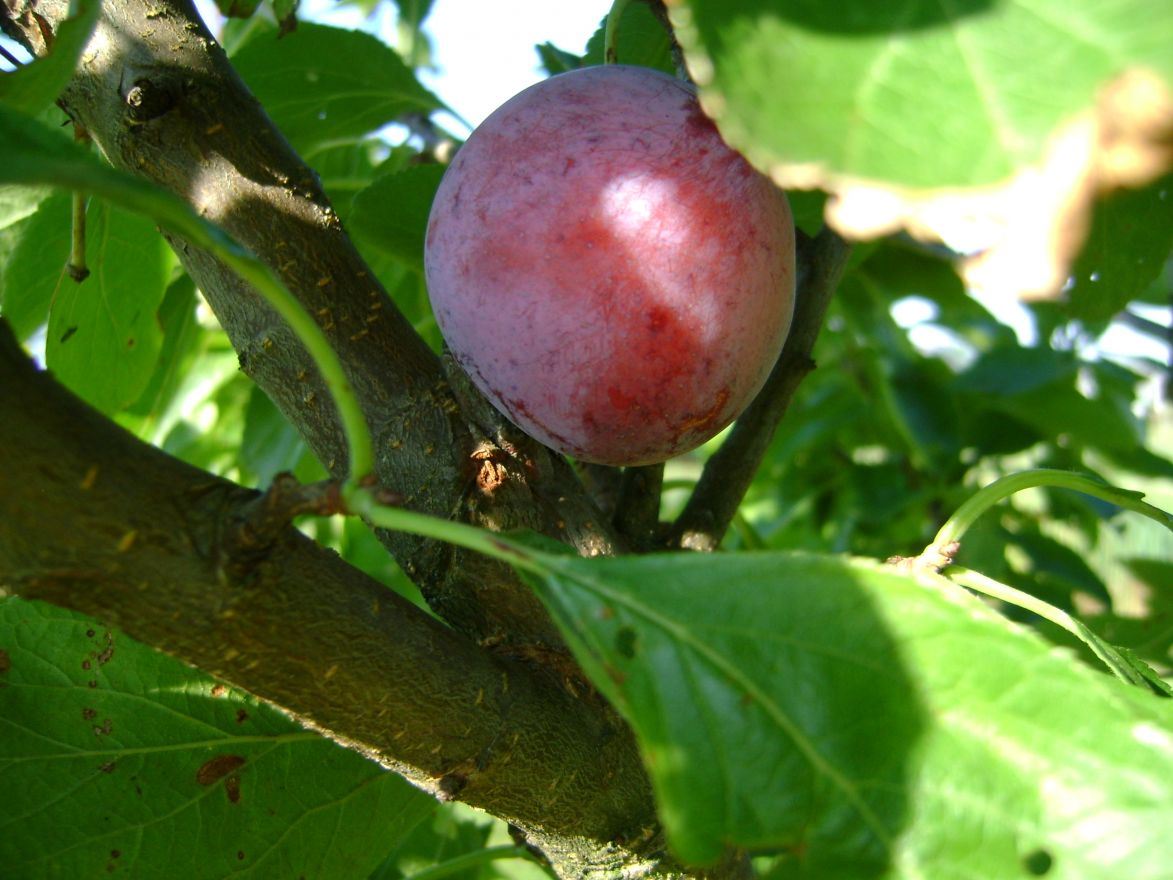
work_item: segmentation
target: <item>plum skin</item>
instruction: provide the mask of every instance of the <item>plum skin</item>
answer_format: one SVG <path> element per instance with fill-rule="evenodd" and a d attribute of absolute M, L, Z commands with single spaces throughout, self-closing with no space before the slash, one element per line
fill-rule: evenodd
<path fill-rule="evenodd" d="M 548 446 L 583 461 L 612 465 L 640 465 L 663 461 L 701 445 L 737 417 L 761 388 L 780 353 L 791 322 L 794 299 L 794 227 L 786 197 L 723 141 L 686 84 L 651 69 L 609 64 L 560 74 L 523 90 L 492 113 L 460 148 L 442 180 L 429 215 L 424 269 L 435 316 L 450 352 L 480 390 L 516 425 Z"/>

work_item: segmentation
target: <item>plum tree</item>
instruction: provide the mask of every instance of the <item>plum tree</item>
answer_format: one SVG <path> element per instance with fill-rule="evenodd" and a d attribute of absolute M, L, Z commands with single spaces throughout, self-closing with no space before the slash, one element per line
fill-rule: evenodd
<path fill-rule="evenodd" d="M 438 323 L 456 359 L 499 410 L 536 439 L 582 460 L 616 466 L 659 462 L 700 445 L 735 418 L 762 386 L 780 351 L 791 321 L 794 295 L 794 228 L 785 196 L 722 141 L 688 85 L 651 69 L 611 65 L 571 71 L 530 87 L 503 104 L 467 139 L 444 177 L 430 214 L 425 255 L 428 285 Z"/>

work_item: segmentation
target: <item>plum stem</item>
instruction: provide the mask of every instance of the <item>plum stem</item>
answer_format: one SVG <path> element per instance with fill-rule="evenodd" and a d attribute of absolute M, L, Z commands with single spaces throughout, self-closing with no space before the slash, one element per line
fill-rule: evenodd
<path fill-rule="evenodd" d="M 616 506 L 614 520 L 617 531 L 632 545 L 632 549 L 638 552 L 647 548 L 654 538 L 659 525 L 659 518 L 664 469 L 663 463 L 624 468 L 620 483 L 618 502 Z"/>
<path fill-rule="evenodd" d="M 668 545 L 703 551 L 715 550 L 729 527 L 782 418 L 802 381 L 815 365 L 811 355 L 830 301 L 845 267 L 851 246 L 827 226 L 814 239 L 797 231 L 798 265 L 799 272 L 794 319 L 784 348 L 763 389 L 737 421 L 725 442 L 708 460 L 692 495 L 669 533 Z"/>
<path fill-rule="evenodd" d="M 617 49 L 616 45 L 618 26 L 624 11 L 630 0 L 614 0 L 611 8 L 606 17 L 604 33 L 604 51 L 603 56 L 604 64 L 613 64 L 618 62 Z"/>

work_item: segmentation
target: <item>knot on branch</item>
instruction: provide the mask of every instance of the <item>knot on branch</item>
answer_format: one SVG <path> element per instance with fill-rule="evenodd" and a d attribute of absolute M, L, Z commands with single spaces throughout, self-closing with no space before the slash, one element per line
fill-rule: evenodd
<path fill-rule="evenodd" d="M 153 77 L 144 77 L 136 79 L 127 91 L 120 90 L 126 106 L 125 114 L 128 125 L 139 125 L 162 116 L 177 106 L 190 85 L 179 77 L 167 74 L 160 74 Z"/>
<path fill-rule="evenodd" d="M 292 474 L 283 473 L 276 476 L 268 490 L 240 507 L 223 534 L 219 545 L 221 570 L 230 580 L 246 582 L 278 545 L 283 532 L 297 516 L 308 514 L 326 516 L 345 512 L 339 483 L 331 481 L 302 485 Z"/>

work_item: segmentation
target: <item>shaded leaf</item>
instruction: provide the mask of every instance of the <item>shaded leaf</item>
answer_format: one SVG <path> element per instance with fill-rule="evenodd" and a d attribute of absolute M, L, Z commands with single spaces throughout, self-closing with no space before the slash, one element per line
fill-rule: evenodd
<path fill-rule="evenodd" d="M 1159 275 L 1173 248 L 1173 177 L 1167 177 L 1141 190 L 1125 190 L 1112 195 L 1097 205 L 1090 234 L 1073 269 L 1068 309 L 1071 315 L 1087 323 L 1100 324 L 1107 322 L 1131 301 L 1140 296 Z"/>
<path fill-rule="evenodd" d="M 957 378 L 955 385 L 961 391 L 1004 396 L 1020 395 L 1073 377 L 1078 366 L 1070 353 L 1039 347 L 1002 346 L 983 353 L 975 363 Z"/>
<path fill-rule="evenodd" d="M 268 486 L 277 474 L 284 472 L 292 472 L 306 452 L 304 441 L 263 391 L 253 387 L 244 414 L 244 426 L 239 459 L 241 465 L 249 470 L 249 485 Z"/>
<path fill-rule="evenodd" d="M 216 0 L 216 6 L 223 15 L 229 18 L 240 18 L 245 19 L 251 17 L 261 5 L 261 0 Z"/>
<path fill-rule="evenodd" d="M 350 228 L 356 237 L 422 273 L 424 244 L 431 205 L 445 169 L 438 165 L 420 165 L 382 176 L 355 196 Z"/>

